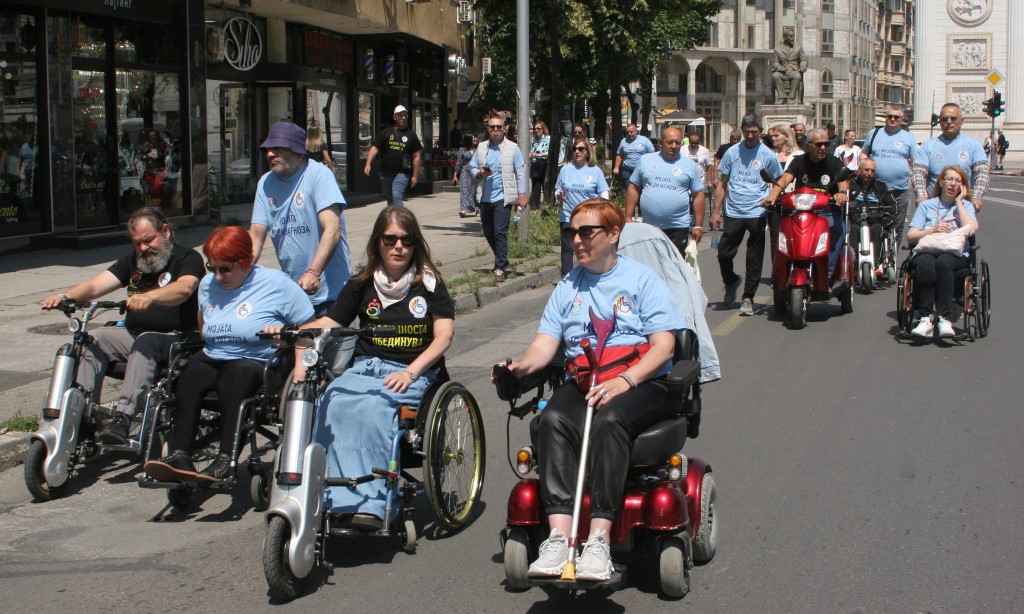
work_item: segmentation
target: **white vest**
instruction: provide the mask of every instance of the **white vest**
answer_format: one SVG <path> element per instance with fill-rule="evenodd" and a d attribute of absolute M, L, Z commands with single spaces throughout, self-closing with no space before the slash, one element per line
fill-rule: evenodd
<path fill-rule="evenodd" d="M 515 156 L 518 146 L 505 137 L 502 142 L 497 145 L 500 157 L 502 186 L 505 204 L 516 203 L 518 199 L 518 189 L 514 164 Z M 489 149 L 490 139 L 478 144 L 478 148 L 476 153 L 479 168 L 486 168 Z"/>

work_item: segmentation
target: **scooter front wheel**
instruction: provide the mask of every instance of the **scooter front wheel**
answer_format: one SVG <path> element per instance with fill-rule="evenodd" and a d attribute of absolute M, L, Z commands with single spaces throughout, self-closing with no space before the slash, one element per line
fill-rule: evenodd
<path fill-rule="evenodd" d="M 528 580 L 529 537 L 526 531 L 520 528 L 510 529 L 506 540 L 504 544 L 503 553 L 505 576 L 509 587 L 516 590 L 524 590 L 530 587 Z"/>
<path fill-rule="evenodd" d="M 44 475 L 43 468 L 47 455 L 47 448 L 43 441 L 37 439 L 32 441 L 25 458 L 24 476 L 27 489 L 37 502 L 49 501 L 62 495 L 67 485 L 67 481 L 58 486 L 53 486 L 47 483 Z"/>
<path fill-rule="evenodd" d="M 790 321 L 791 326 L 796 329 L 803 329 L 806 325 L 806 318 L 808 305 L 807 302 L 807 293 L 804 287 L 795 287 L 790 289 L 789 309 Z"/>
<path fill-rule="evenodd" d="M 862 293 L 869 294 L 873 291 L 874 281 L 874 272 L 870 262 L 862 262 L 860 266 L 859 277 L 858 281 L 861 288 Z"/>
<path fill-rule="evenodd" d="M 666 597 L 677 599 L 686 595 L 690 588 L 690 579 L 689 548 L 685 541 L 690 538 L 686 534 L 683 539 L 674 537 L 664 539 L 661 544 L 659 558 L 659 578 L 662 591 Z"/>
<path fill-rule="evenodd" d="M 289 567 L 288 560 L 288 553 L 290 542 L 290 528 L 288 523 L 282 516 L 273 516 L 269 522 L 262 549 L 262 561 L 265 576 L 271 596 L 277 599 L 287 601 L 294 599 L 302 592 L 304 578 L 296 578 Z"/>

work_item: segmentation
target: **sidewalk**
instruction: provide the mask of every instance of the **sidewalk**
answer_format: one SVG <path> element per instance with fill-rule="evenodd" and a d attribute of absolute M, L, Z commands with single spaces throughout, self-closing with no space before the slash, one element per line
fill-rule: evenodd
<path fill-rule="evenodd" d="M 60 345 L 70 341 L 65 319 L 57 312 L 43 312 L 38 305 L 47 296 L 62 292 L 71 286 L 104 270 L 117 258 L 131 248 L 126 236 L 124 244 L 85 250 L 49 249 L 7 256 L 0 263 L 0 336 L 7 351 L 0 351 L 0 422 L 15 416 L 18 411 L 25 415 L 37 414 L 48 384 L 55 352 Z M 434 257 L 454 297 L 458 314 L 495 302 L 504 296 L 534 287 L 551 284 L 559 278 L 557 252 L 534 262 L 512 263 L 517 273 L 503 283 L 495 284 L 491 275 L 493 256 L 482 234 L 478 217 L 460 218 L 457 191 L 421 196 L 406 202 L 416 215 Z M 345 214 L 348 241 L 353 261 L 358 265 L 364 260 L 366 244 L 374 222 L 384 202 L 346 209 Z M 6 467 L 4 456 L 19 458 L 23 453 L 23 435 L 0 434 L 0 469 Z M 213 226 L 183 228 L 177 234 L 178 242 L 191 247 L 201 247 Z M 261 265 L 279 269 L 272 244 L 268 241 L 260 260 Z M 115 398 L 116 389 L 109 381 L 104 390 L 104 400 Z M 119 301 L 125 295 L 121 292 L 109 295 Z"/>

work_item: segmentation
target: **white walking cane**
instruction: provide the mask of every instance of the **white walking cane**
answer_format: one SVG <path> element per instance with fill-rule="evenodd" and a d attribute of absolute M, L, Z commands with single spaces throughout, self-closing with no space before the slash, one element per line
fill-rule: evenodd
<path fill-rule="evenodd" d="M 590 432 L 594 409 L 592 402 L 588 402 L 587 406 L 578 472 L 571 526 L 569 537 L 569 549 L 567 561 L 563 569 L 560 579 L 564 581 L 576 581 L 575 571 L 576 549 L 578 545 L 577 531 L 579 524 L 584 487 L 584 481 L 590 440 Z M 596 315 L 591 307 L 588 312 L 597 338 L 597 345 L 596 350 L 592 349 L 588 337 L 581 338 L 580 345 L 588 359 L 591 369 L 589 376 L 589 388 L 593 389 L 598 383 L 599 367 L 606 340 L 614 327 L 615 322 L 614 311 L 611 319 L 605 320 Z"/>

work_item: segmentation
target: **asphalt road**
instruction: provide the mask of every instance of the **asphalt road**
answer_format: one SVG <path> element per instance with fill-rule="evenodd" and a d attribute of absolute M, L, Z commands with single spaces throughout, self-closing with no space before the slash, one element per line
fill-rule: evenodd
<path fill-rule="evenodd" d="M 841 315 L 838 304 L 813 304 L 806 330 L 792 330 L 769 312 L 766 285 L 755 317 L 739 318 L 734 310 L 708 312 L 723 365 L 724 379 L 705 388 L 701 437 L 686 444 L 685 452 L 711 463 L 719 489 L 720 546 L 715 560 L 694 570 L 692 591 L 679 603 L 659 599 L 655 568 L 634 567 L 632 584 L 619 592 L 570 596 L 536 589 L 523 593 L 505 590 L 498 533 L 504 522 L 505 499 L 515 479 L 505 461 L 505 409 L 487 382 L 487 365 L 522 350 L 532 337 L 549 289 L 521 293 L 457 320 L 457 339 L 447 358 L 454 378 L 469 386 L 483 407 L 487 431 L 487 474 L 482 515 L 461 534 L 436 537 L 426 508 L 419 521 L 425 534 L 415 555 L 403 554 L 393 542 L 368 539 L 334 540 L 328 554 L 334 571 L 316 572 L 304 597 L 284 605 L 269 601 L 260 564 L 263 516 L 248 509 L 247 489 L 210 498 L 185 517 L 168 513 L 163 492 L 136 488 L 136 468 L 128 457 L 103 458 L 85 469 L 66 498 L 43 504 L 29 503 L 19 467 L 0 474 L 0 573 L 4 611 L 199 611 L 392 612 L 403 608 L 429 612 L 653 611 L 739 612 L 1022 612 L 1020 571 L 1024 566 L 1024 488 L 1021 484 L 1024 380 L 1024 334 L 1014 320 L 1012 305 L 1024 301 L 1013 238 L 1024 225 L 1024 179 L 996 178 L 981 219 L 982 254 L 992 265 L 994 303 L 991 336 L 970 344 L 900 343 L 894 337 L 895 288 L 857 297 L 853 314 Z M 704 284 L 713 302 L 721 299 L 716 262 L 704 251 Z M 525 425 L 513 422 L 512 447 L 526 440 Z"/>

